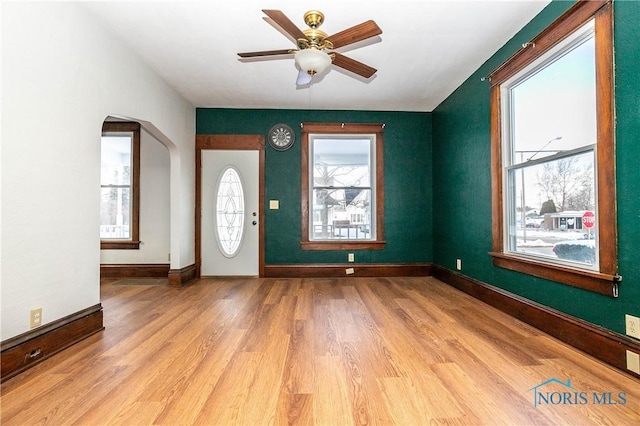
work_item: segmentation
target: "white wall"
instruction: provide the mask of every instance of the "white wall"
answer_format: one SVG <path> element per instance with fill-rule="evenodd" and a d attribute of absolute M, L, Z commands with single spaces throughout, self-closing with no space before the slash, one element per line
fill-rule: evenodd
<path fill-rule="evenodd" d="M 101 250 L 100 264 L 169 264 L 168 255 L 170 251 L 170 168 L 169 153 L 167 148 L 142 128 L 140 138 L 140 239 L 142 243 L 139 250 Z"/>
<path fill-rule="evenodd" d="M 99 217 L 100 131 L 103 120 L 110 115 L 136 119 L 167 147 L 170 154 L 171 237 L 172 269 L 183 267 L 194 263 L 194 159 L 195 109 L 128 50 L 117 38 L 105 32 L 80 4 L 60 2 L 2 2 L 2 154 L 1 175 L 2 194 L 1 327 L 1 341 L 29 331 L 29 309 L 42 307 L 44 324 L 100 303 L 99 272 Z"/>

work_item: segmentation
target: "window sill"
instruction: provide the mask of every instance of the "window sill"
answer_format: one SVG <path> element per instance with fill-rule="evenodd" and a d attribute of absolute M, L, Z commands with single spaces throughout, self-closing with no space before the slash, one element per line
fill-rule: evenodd
<path fill-rule="evenodd" d="M 301 244 L 301 250 L 380 250 L 385 248 L 386 241 L 352 241 L 348 242 L 334 241 L 303 241 Z"/>
<path fill-rule="evenodd" d="M 113 249 L 126 250 L 138 250 L 140 245 L 140 241 L 118 240 L 101 240 L 101 250 Z"/>
<path fill-rule="evenodd" d="M 608 296 L 617 297 L 617 285 L 613 275 L 605 274 L 597 272 L 584 271 L 537 261 L 530 258 L 520 257 L 498 252 L 489 252 L 495 266 L 523 273 L 591 291 Z"/>

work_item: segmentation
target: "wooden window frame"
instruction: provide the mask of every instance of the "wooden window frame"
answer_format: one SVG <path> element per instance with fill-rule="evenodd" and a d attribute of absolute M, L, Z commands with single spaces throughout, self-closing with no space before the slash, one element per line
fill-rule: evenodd
<path fill-rule="evenodd" d="M 303 123 L 301 134 L 301 214 L 302 222 L 301 249 L 306 250 L 376 250 L 383 249 L 386 243 L 384 239 L 384 140 L 383 132 L 384 125 L 380 124 L 315 123 Z M 310 209 L 309 190 L 309 154 L 310 142 L 309 137 L 311 133 L 352 135 L 363 134 L 375 134 L 376 138 L 375 151 L 375 188 L 376 210 L 375 214 L 376 226 L 376 240 L 344 241 L 318 241 L 309 239 L 309 215 Z"/>
<path fill-rule="evenodd" d="M 617 249 L 615 163 L 614 98 L 613 51 L 613 27 L 612 4 L 610 0 L 598 1 L 579 1 L 537 36 L 489 75 L 491 82 L 491 96 L 492 214 L 492 256 L 494 265 L 610 296 L 617 297 L 619 278 L 617 274 Z M 501 99 L 501 85 L 567 37 L 591 19 L 595 19 L 597 134 L 596 155 L 598 207 L 599 271 L 579 270 L 505 252 L 504 246 L 503 173 L 503 155 Z"/>
<path fill-rule="evenodd" d="M 120 132 L 133 134 L 132 147 L 132 165 L 133 169 L 131 191 L 131 208 L 132 212 L 131 223 L 131 239 L 124 240 L 112 239 L 101 239 L 101 249 L 128 249 L 137 250 L 140 246 L 139 230 L 140 184 L 140 124 L 136 122 L 103 122 L 102 133 L 116 133 Z"/>

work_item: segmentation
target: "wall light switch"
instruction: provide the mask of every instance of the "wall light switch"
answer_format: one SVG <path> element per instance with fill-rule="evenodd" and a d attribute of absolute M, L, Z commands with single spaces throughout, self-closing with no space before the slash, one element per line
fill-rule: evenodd
<path fill-rule="evenodd" d="M 273 210 L 278 209 L 279 209 L 279 200 L 270 200 L 269 203 L 269 208 Z"/>

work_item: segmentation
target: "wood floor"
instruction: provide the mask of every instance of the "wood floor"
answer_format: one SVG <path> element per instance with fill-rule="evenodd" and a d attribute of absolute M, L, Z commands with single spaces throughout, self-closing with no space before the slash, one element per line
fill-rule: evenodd
<path fill-rule="evenodd" d="M 271 279 L 242 278 L 200 280 L 183 288 L 103 280 L 101 288 L 106 330 L 59 354 L 2 385 L 1 418 L 2 425 L 61 424 L 103 425 L 174 424 L 266 425 L 272 424 L 361 425 L 369 424 L 428 425 L 446 424 L 493 425 L 591 424 L 640 425 L 640 382 L 432 278 L 415 278 Z"/>

